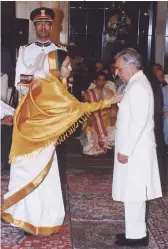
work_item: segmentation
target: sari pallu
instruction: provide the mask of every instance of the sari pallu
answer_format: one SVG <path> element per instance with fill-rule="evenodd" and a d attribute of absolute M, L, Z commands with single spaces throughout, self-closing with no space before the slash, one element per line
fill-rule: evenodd
<path fill-rule="evenodd" d="M 14 117 L 14 126 L 12 146 L 10 154 L 11 167 L 11 171 L 9 187 L 9 191 L 4 197 L 4 202 L 2 208 L 2 218 L 7 222 L 35 235 L 48 235 L 59 232 L 63 223 L 65 213 L 64 208 L 61 189 L 58 167 L 55 151 L 55 144 L 63 141 L 75 131 L 79 123 L 84 123 L 88 116 L 87 112 L 91 112 L 110 105 L 110 100 L 102 101 L 98 103 L 81 103 L 74 98 L 70 93 L 66 91 L 64 87 L 57 78 L 51 78 L 34 80 L 30 85 L 28 93 L 24 96 L 19 104 Z"/>
<path fill-rule="evenodd" d="M 80 141 L 83 147 L 83 152 L 84 154 L 93 155 L 105 154 L 109 148 L 110 149 L 114 145 L 115 129 L 114 125 L 116 116 L 116 110 L 115 106 L 112 106 L 112 107 L 101 110 L 95 111 L 97 112 L 92 113 L 88 120 L 85 124 L 82 132 Z M 96 88 L 94 89 L 90 89 L 85 92 L 85 94 L 87 101 L 91 103 L 95 101 L 99 101 L 100 97 L 97 94 Z M 113 92 L 107 89 L 102 91 L 103 94 L 108 96 L 109 98 L 113 96 Z"/>

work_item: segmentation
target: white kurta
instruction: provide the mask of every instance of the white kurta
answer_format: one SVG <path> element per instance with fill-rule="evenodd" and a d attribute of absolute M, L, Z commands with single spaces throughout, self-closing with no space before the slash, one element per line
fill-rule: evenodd
<path fill-rule="evenodd" d="M 119 105 L 119 109 L 117 118 L 115 144 L 115 156 L 112 191 L 112 196 L 114 200 L 121 201 L 140 201 L 157 198 L 162 196 L 156 151 L 156 147 L 154 133 L 154 122 L 153 118 L 154 114 L 154 106 L 153 93 L 150 84 L 142 71 L 140 71 L 133 75 L 129 81 L 125 90 L 124 98 Z M 117 159 L 117 153 L 128 155 L 128 164 L 121 164 Z"/>

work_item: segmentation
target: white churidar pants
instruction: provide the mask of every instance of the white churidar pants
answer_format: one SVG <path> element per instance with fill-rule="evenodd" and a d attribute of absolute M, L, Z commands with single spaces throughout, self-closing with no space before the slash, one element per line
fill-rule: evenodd
<path fill-rule="evenodd" d="M 146 202 L 144 201 L 140 201 L 138 202 L 124 202 L 125 214 L 125 224 L 126 238 L 129 239 L 140 239 L 146 236 L 146 224 L 145 220 L 146 208 Z"/>

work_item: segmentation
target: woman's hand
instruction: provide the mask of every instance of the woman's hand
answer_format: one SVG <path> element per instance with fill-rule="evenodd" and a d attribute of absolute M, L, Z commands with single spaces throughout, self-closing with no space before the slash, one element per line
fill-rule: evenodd
<path fill-rule="evenodd" d="M 111 104 L 114 104 L 118 103 L 122 100 L 123 96 L 124 95 L 114 95 L 111 99 Z"/>

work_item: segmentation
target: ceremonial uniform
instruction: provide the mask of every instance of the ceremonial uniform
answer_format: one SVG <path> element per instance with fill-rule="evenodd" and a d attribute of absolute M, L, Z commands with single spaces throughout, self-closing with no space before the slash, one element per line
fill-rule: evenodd
<path fill-rule="evenodd" d="M 49 69 L 48 58 L 47 56 L 49 52 L 63 48 L 58 45 L 56 45 L 49 40 L 48 42 L 42 43 L 38 41 L 35 42 L 31 44 L 23 46 L 20 47 L 19 51 L 18 62 L 17 60 L 16 70 L 15 85 L 17 89 L 17 90 L 21 91 L 22 94 L 26 94 L 28 87 L 24 86 L 19 86 L 18 84 L 20 81 L 20 76 L 21 74 L 28 75 L 32 75 L 35 77 L 45 77 L 48 73 Z"/>
<path fill-rule="evenodd" d="M 15 84 L 16 88 L 23 95 L 27 93 L 28 87 L 26 86 L 20 86 L 17 84 L 21 82 L 21 75 L 33 77 L 31 79 L 40 77 L 41 78 L 45 78 L 47 75 L 49 71 L 48 56 L 47 56 L 49 52 L 59 49 L 64 49 L 65 51 L 65 47 L 58 45 L 56 45 L 49 40 L 48 41 L 43 43 L 37 40 L 34 43 L 23 46 L 20 47 L 19 52 L 16 68 Z M 54 12 L 51 9 L 43 7 L 33 10 L 30 15 L 30 18 L 34 24 L 35 25 L 38 23 L 51 23 L 55 16 Z"/>

